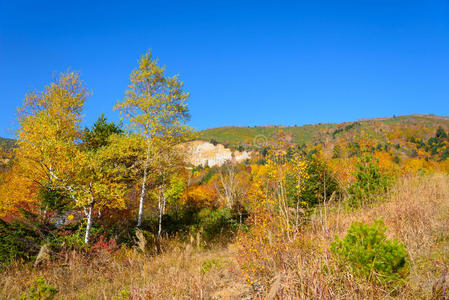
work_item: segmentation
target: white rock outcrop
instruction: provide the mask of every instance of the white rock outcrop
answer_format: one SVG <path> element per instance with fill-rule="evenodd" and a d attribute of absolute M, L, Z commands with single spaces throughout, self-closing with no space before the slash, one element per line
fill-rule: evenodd
<path fill-rule="evenodd" d="M 232 161 L 238 163 L 250 158 L 251 153 L 245 151 L 241 152 L 237 151 L 232 151 L 226 148 L 221 144 L 215 145 L 209 142 L 197 140 L 183 144 L 184 151 L 186 151 L 187 158 L 188 162 L 195 166 L 201 165 L 205 166 L 207 165 L 211 167 L 215 165 L 220 166 L 227 161 Z"/>

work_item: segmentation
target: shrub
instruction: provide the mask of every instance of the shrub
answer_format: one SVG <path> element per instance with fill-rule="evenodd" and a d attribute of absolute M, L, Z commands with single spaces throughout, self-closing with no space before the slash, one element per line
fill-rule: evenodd
<path fill-rule="evenodd" d="M 100 252 L 104 251 L 110 253 L 117 250 L 118 248 L 117 244 L 115 239 L 108 239 L 102 235 L 101 235 L 97 237 L 94 237 L 96 241 L 95 242 L 91 247 L 91 250 L 96 252 Z"/>
<path fill-rule="evenodd" d="M 398 156 L 394 156 L 392 160 L 394 163 L 399 164 L 400 164 L 400 158 Z"/>
<path fill-rule="evenodd" d="M 0 267 L 8 264 L 15 259 L 32 260 L 38 253 L 41 246 L 42 242 L 53 228 L 51 224 L 43 222 L 43 220 L 36 215 L 24 210 L 21 210 L 21 217 L 11 222 L 6 222 L 0 218 Z"/>
<path fill-rule="evenodd" d="M 200 180 L 199 185 L 208 183 L 211 178 L 217 173 L 218 169 L 216 166 L 214 166 L 210 168 L 206 168 L 206 172 L 202 179 Z"/>
<path fill-rule="evenodd" d="M 208 272 L 215 267 L 219 267 L 220 265 L 219 261 L 216 259 L 209 259 L 211 260 L 207 260 L 202 263 L 201 272 L 203 275 Z"/>
<path fill-rule="evenodd" d="M 355 207 L 359 206 L 381 196 L 387 192 L 392 182 L 390 176 L 381 172 L 377 162 L 373 160 L 372 156 L 368 155 L 360 159 L 356 166 L 357 170 L 354 174 L 356 180 L 348 189 L 350 196 L 349 201 L 349 205 Z"/>
<path fill-rule="evenodd" d="M 444 161 L 449 158 L 449 149 L 445 149 L 442 154 L 441 157 L 440 161 Z"/>
<path fill-rule="evenodd" d="M 439 126 L 436 132 L 435 137 L 440 139 L 442 138 L 446 138 L 448 137 L 444 129 L 440 126 Z"/>
<path fill-rule="evenodd" d="M 307 165 L 306 169 L 307 175 L 303 181 L 303 190 L 301 193 L 301 201 L 306 203 L 309 207 L 330 199 L 333 194 L 340 194 L 340 186 L 334 174 L 324 160 L 315 155 L 307 159 Z"/>
<path fill-rule="evenodd" d="M 339 145 L 335 145 L 333 149 L 333 153 L 332 158 L 341 158 L 342 154 L 342 150 L 340 146 Z"/>
<path fill-rule="evenodd" d="M 361 154 L 361 147 L 359 143 L 355 142 L 350 142 L 348 145 L 348 153 L 349 157 L 353 157 L 358 156 Z"/>
<path fill-rule="evenodd" d="M 202 237 L 207 240 L 213 240 L 219 237 L 223 234 L 226 234 L 232 232 L 236 229 L 238 225 L 237 220 L 233 219 L 232 214 L 230 209 L 220 209 L 216 210 L 206 209 L 202 209 L 198 215 L 199 219 L 199 225 L 202 230 Z"/>
<path fill-rule="evenodd" d="M 42 277 L 41 277 L 34 283 L 36 284 L 31 286 L 28 294 L 23 294 L 20 298 L 20 300 L 47 300 L 54 299 L 55 296 L 58 292 L 57 288 L 53 286 L 48 286 Z"/>
<path fill-rule="evenodd" d="M 80 250 L 86 247 L 83 234 L 81 230 L 73 230 L 73 228 L 67 228 L 67 230 L 61 230 L 56 237 L 57 238 L 52 241 L 52 247 L 55 248 L 67 249 L 76 250 Z"/>
<path fill-rule="evenodd" d="M 331 243 L 331 251 L 344 262 L 349 264 L 354 274 L 360 276 L 386 283 L 392 283 L 400 281 L 409 275 L 409 264 L 407 258 L 407 251 L 402 243 L 400 243 L 396 240 L 388 240 L 385 235 L 386 227 L 382 220 L 376 220 L 373 225 L 366 224 L 354 221 L 343 240 L 336 237 L 335 241 Z"/>
<path fill-rule="evenodd" d="M 38 249 L 39 245 L 39 237 L 37 236 L 31 231 L 18 222 L 8 223 L 0 219 L 0 266 L 8 264 L 15 259 L 22 259 L 27 260 L 32 256 L 37 254 Z"/>

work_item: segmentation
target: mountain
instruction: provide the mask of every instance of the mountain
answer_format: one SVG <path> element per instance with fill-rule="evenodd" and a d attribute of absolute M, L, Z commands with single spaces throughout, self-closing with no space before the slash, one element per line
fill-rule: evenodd
<path fill-rule="evenodd" d="M 270 125 L 249 127 L 233 126 L 213 128 L 199 131 L 199 138 L 214 143 L 220 143 L 232 148 L 251 148 L 252 145 L 259 145 L 270 140 L 280 131 L 289 137 L 292 141 L 302 145 L 334 143 L 338 141 L 344 141 L 349 142 L 356 137 L 365 137 L 377 143 L 383 143 L 392 142 L 399 143 L 404 142 L 412 137 L 420 139 L 427 139 L 435 135 L 436 130 L 440 127 L 447 132 L 449 129 L 449 117 L 433 115 L 417 115 L 411 115 L 397 116 L 373 119 L 363 119 L 351 122 L 338 123 L 321 123 L 313 125 L 295 126 L 274 126 Z"/>
<path fill-rule="evenodd" d="M 216 145 L 222 144 L 231 149 L 241 151 L 235 153 L 244 153 L 245 150 L 249 151 L 256 150 L 274 140 L 280 131 L 292 142 L 306 146 L 322 145 L 325 150 L 332 151 L 336 144 L 350 144 L 354 142 L 360 142 L 361 139 L 370 140 L 371 144 L 384 147 L 388 145 L 397 147 L 398 156 L 409 155 L 413 149 L 426 149 L 426 151 L 443 155 L 442 151 L 446 150 L 445 146 L 432 140 L 438 128 L 442 128 L 445 132 L 449 132 L 449 117 L 433 115 L 422 115 L 417 114 L 371 119 L 362 119 L 350 122 L 336 123 L 321 123 L 312 125 L 292 126 L 271 125 L 250 127 L 236 126 L 219 127 L 198 131 L 198 139 L 212 144 L 195 144 L 196 159 L 207 160 L 211 163 L 215 160 L 219 161 L 221 156 L 225 157 L 232 155 Z M 6 138 L 0 138 L 0 152 L 7 152 L 14 147 L 15 140 Z M 210 156 L 212 152 L 216 152 L 217 157 Z M 422 146 L 425 141 L 426 147 Z M 449 147 L 447 153 L 449 157 Z"/>
<path fill-rule="evenodd" d="M 0 150 L 5 151 L 7 152 L 13 148 L 15 144 L 15 140 L 14 139 L 4 138 L 0 137 Z"/>
<path fill-rule="evenodd" d="M 12 150 L 15 144 L 15 140 L 7 138 L 1 138 L 0 136 L 0 174 L 6 168 L 10 161 L 13 155 Z"/>

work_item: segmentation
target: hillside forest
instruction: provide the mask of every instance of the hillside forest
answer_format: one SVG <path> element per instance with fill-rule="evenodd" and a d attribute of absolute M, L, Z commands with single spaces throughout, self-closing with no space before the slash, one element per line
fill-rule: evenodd
<path fill-rule="evenodd" d="M 28 93 L 17 111 L 18 129 L 14 140 L 3 139 L 0 175 L 0 291 L 4 299 L 343 299 L 447 299 L 449 295 L 448 267 L 449 263 L 449 118 L 432 115 L 399 116 L 334 124 L 294 126 L 222 127 L 196 132 L 189 125 L 188 95 L 179 76 L 170 76 L 150 51 L 140 57 L 122 99 L 111 108 L 120 113 L 122 122 L 109 121 L 104 114 L 88 127 L 82 127 L 85 106 L 91 94 L 78 71 L 61 73 L 41 90 Z M 198 139 L 249 153 L 251 158 L 238 163 L 232 159 L 220 165 L 191 165 L 184 143 Z"/>

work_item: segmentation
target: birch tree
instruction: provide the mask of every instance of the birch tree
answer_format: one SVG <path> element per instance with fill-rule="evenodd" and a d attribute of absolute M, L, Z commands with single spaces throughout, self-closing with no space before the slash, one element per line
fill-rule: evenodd
<path fill-rule="evenodd" d="M 243 204 L 244 200 L 247 196 L 250 184 L 249 174 L 245 171 L 240 169 L 231 161 L 227 161 L 221 166 L 217 175 L 214 186 L 217 193 L 223 206 L 229 209 L 236 209 L 239 215 L 240 223 L 242 223 L 243 219 L 242 212 Z"/>
<path fill-rule="evenodd" d="M 101 151 L 86 150 L 81 145 L 82 132 L 80 128 L 81 114 L 88 93 L 86 88 L 79 78 L 79 73 L 62 73 L 58 79 L 49 85 L 41 92 L 34 92 L 26 95 L 23 106 L 18 110 L 18 119 L 20 127 L 18 134 L 18 147 L 16 151 L 16 160 L 22 176 L 27 178 L 27 182 L 36 186 L 52 190 L 64 191 L 72 199 L 74 207 L 82 210 L 86 217 L 86 229 L 84 241 L 88 244 L 93 220 L 93 215 L 95 208 L 99 212 L 104 207 L 113 207 L 120 208 L 124 206 L 124 186 L 114 180 L 114 172 L 102 160 Z"/>
<path fill-rule="evenodd" d="M 231 208 L 234 203 L 235 189 L 236 185 L 235 180 L 235 167 L 231 162 L 227 162 L 220 168 L 219 176 L 221 187 L 216 189 L 219 193 L 221 199 L 227 208 Z"/>
<path fill-rule="evenodd" d="M 167 201 L 172 193 L 171 189 L 174 182 L 172 178 L 180 173 L 180 169 L 185 165 L 184 161 L 184 157 L 179 148 L 174 146 L 177 142 L 177 138 L 167 136 L 162 138 L 153 138 L 153 155 L 151 169 L 153 171 L 154 191 L 157 201 L 158 227 L 157 237 L 158 243 L 158 248 L 162 232 L 162 218 L 166 211 Z"/>
<path fill-rule="evenodd" d="M 141 227 L 145 196 L 146 197 L 149 168 L 156 155 L 155 147 L 155 143 L 163 141 L 166 142 L 169 137 L 170 142 L 176 142 L 176 139 L 184 135 L 189 130 L 185 123 L 186 123 L 189 117 L 186 100 L 187 101 L 189 94 L 183 91 L 183 83 L 176 75 L 172 77 L 167 76 L 165 72 L 165 67 L 161 67 L 157 59 L 153 57 L 150 50 L 139 59 L 137 68 L 133 70 L 130 76 L 130 84 L 123 101 L 117 103 L 114 109 L 119 110 L 131 130 L 136 131 L 144 138 L 146 142 L 144 160 L 142 164 L 142 177 L 139 204 L 137 223 L 137 227 Z"/>

